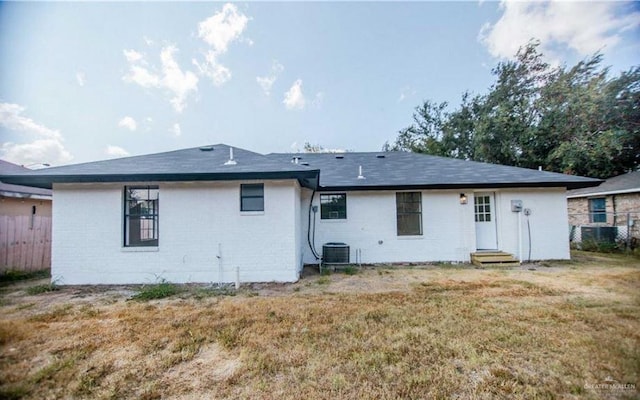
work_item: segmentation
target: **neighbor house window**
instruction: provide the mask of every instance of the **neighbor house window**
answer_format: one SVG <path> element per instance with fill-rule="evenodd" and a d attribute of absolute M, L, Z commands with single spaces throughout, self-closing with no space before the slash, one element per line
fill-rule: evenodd
<path fill-rule="evenodd" d="M 401 193 L 396 193 L 397 223 L 397 233 L 399 236 L 410 235 L 422 235 L 422 211 L 421 192 L 403 192 Z"/>
<path fill-rule="evenodd" d="M 127 186 L 125 189 L 125 213 L 124 245 L 128 247 L 147 246 L 158 246 L 159 198 L 159 191 L 158 186 Z"/>
<path fill-rule="evenodd" d="M 241 184 L 241 211 L 264 211 L 264 184 Z"/>
<path fill-rule="evenodd" d="M 589 200 L 589 215 L 591 223 L 606 223 L 606 203 L 605 198 L 594 198 Z"/>
<path fill-rule="evenodd" d="M 346 194 L 320 194 L 321 212 L 321 219 L 347 219 Z"/>

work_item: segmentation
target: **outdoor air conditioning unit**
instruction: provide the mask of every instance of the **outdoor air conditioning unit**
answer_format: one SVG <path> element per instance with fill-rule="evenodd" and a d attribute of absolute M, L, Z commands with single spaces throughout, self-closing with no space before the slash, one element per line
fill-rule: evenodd
<path fill-rule="evenodd" d="M 350 260 L 350 247 L 344 243 L 331 242 L 323 245 L 322 264 L 349 264 Z"/>
<path fill-rule="evenodd" d="M 615 243 L 617 235 L 617 227 L 601 226 L 581 226 L 581 239 L 583 242 L 588 241 Z"/>

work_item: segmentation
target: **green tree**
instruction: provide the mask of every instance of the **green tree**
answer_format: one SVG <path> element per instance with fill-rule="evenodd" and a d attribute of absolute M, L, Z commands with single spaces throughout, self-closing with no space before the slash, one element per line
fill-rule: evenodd
<path fill-rule="evenodd" d="M 539 42 L 532 41 L 518 51 L 515 60 L 500 63 L 491 71 L 497 79 L 486 94 L 473 96 L 463 93 L 461 104 L 456 110 L 448 111 L 446 103 L 425 102 L 416 108 L 411 125 L 399 131 L 396 141 L 386 148 L 532 168 L 542 166 L 547 170 L 605 178 L 638 168 L 640 161 L 640 67 L 636 67 L 613 78 L 609 78 L 609 69 L 601 67 L 602 57 L 599 53 L 570 67 L 552 67 L 543 61 L 543 55 L 538 52 Z"/>

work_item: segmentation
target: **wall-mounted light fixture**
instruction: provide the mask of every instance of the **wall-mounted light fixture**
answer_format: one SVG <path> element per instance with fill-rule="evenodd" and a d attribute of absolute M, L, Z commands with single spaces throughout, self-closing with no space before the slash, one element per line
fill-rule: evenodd
<path fill-rule="evenodd" d="M 459 200 L 461 205 L 463 205 L 467 204 L 468 201 L 467 197 L 465 193 L 460 193 Z"/>

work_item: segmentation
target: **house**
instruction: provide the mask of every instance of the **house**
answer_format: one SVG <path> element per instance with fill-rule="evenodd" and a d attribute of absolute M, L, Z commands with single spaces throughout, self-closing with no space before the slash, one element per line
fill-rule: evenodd
<path fill-rule="evenodd" d="M 403 152 L 325 154 L 260 154 L 221 144 L 205 147 L 52 168 L 0 177 L 7 182 L 53 189 L 55 200 L 53 211 L 54 227 L 52 278 L 63 284 L 104 284 L 149 283 L 162 278 L 172 282 L 231 282 L 238 275 L 241 282 L 278 281 L 297 281 L 304 264 L 318 264 L 325 243 L 346 243 L 350 261 L 368 263 L 470 261 L 471 254 L 481 250 L 500 250 L 531 259 L 568 259 L 566 190 L 598 185 L 599 180 L 553 173 Z"/>
<path fill-rule="evenodd" d="M 28 271 L 50 268 L 52 195 L 51 190 L 27 186 L 15 185 L 0 181 L 0 273 L 9 270 L 24 270 Z M 26 168 L 0 159 L 0 175 L 9 174 L 18 174 L 32 171 Z"/>
<path fill-rule="evenodd" d="M 640 186 L 640 171 L 635 171 L 607 179 L 598 186 L 571 190 L 567 192 L 569 223 L 573 228 L 573 237 L 574 241 L 580 242 L 582 229 L 575 229 L 585 227 L 616 227 L 615 233 L 618 238 L 626 239 L 634 237 L 640 239 Z"/>

